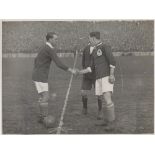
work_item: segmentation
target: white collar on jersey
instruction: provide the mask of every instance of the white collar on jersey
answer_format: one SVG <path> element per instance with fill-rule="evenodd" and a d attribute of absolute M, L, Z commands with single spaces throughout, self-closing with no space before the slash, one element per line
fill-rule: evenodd
<path fill-rule="evenodd" d="M 98 46 L 102 44 L 102 42 L 101 42 L 96 45 L 97 46 Z"/>
<path fill-rule="evenodd" d="M 98 46 L 102 44 L 102 42 L 99 42 L 98 44 L 94 46 L 89 46 L 92 47 Z M 91 45 L 89 42 L 88 45 Z"/>
<path fill-rule="evenodd" d="M 48 42 L 46 42 L 46 46 L 47 45 L 51 48 L 53 49 L 54 47 Z"/>

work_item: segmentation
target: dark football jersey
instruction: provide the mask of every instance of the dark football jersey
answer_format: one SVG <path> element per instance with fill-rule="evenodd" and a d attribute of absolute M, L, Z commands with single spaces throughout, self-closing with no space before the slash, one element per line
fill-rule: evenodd
<path fill-rule="evenodd" d="M 35 59 L 34 63 L 34 67 L 32 76 L 32 80 L 34 81 L 41 82 L 45 82 L 45 84 L 48 80 L 48 76 L 50 68 L 51 62 L 54 61 L 57 66 L 62 69 L 66 71 L 67 69 L 68 71 L 68 67 L 63 64 L 58 57 L 56 53 L 56 49 L 54 48 L 52 48 L 47 45 L 45 45 L 40 51 Z"/>
<path fill-rule="evenodd" d="M 116 63 L 113 55 L 112 54 L 110 46 L 105 45 L 102 43 L 99 44 L 94 48 L 91 59 L 91 69 L 94 70 L 95 70 L 95 75 L 96 79 L 99 79 L 110 75 L 110 65 L 114 67 L 115 67 Z"/>
<path fill-rule="evenodd" d="M 91 62 L 90 46 L 91 45 L 88 45 L 84 48 L 82 58 L 82 65 L 83 69 L 85 69 L 90 66 Z M 93 71 L 94 72 L 84 74 L 83 77 L 83 78 L 90 79 L 95 79 L 95 72 Z"/>

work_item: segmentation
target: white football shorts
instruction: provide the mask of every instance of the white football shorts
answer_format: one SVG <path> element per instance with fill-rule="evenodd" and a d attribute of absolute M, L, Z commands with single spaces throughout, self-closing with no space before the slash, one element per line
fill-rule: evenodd
<path fill-rule="evenodd" d="M 48 83 L 38 82 L 34 81 L 36 89 L 38 92 L 39 93 L 43 92 L 48 91 Z"/>
<path fill-rule="evenodd" d="M 111 91 L 109 92 L 113 92 L 113 90 L 114 84 L 111 84 L 109 81 L 109 76 L 107 76 L 100 79 L 97 79 L 95 83 L 95 95 L 99 95 L 97 96 L 103 95 L 103 93 Z"/>

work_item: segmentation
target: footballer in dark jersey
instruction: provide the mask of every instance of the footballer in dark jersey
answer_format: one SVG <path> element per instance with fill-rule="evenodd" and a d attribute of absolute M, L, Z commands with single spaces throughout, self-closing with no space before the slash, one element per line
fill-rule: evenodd
<path fill-rule="evenodd" d="M 100 39 L 100 32 L 91 32 L 89 36 L 89 40 L 92 46 L 94 46 L 93 53 L 92 51 L 91 58 L 91 62 L 88 67 L 78 72 L 81 74 L 85 74 L 94 72 L 95 78 L 95 95 L 99 96 L 103 96 L 103 97 L 105 101 L 105 105 L 103 105 L 103 109 L 104 121 L 100 124 L 98 125 L 109 125 L 106 127 L 110 127 L 113 123 L 115 119 L 115 115 L 114 104 L 111 96 L 113 91 L 114 81 L 115 81 L 114 72 L 116 64 L 115 60 L 112 54 L 110 46 L 107 46 L 102 43 Z"/>
<path fill-rule="evenodd" d="M 88 91 L 90 91 L 91 90 L 94 85 L 95 87 L 95 73 L 93 70 L 93 72 L 85 74 L 83 74 L 82 82 L 81 87 L 82 102 L 83 106 L 82 113 L 86 115 L 87 113 L 87 109 L 88 95 Z M 82 65 L 83 69 L 84 69 L 90 66 L 92 53 L 95 47 L 93 45 L 92 47 L 90 43 L 84 48 L 84 49 L 82 53 L 83 53 L 82 58 Z M 103 115 L 102 108 L 102 101 L 100 96 L 98 96 L 98 112 L 97 119 L 102 119 Z"/>
<path fill-rule="evenodd" d="M 57 39 L 58 37 L 56 33 L 54 32 L 49 32 L 46 36 L 46 43 L 40 50 L 36 58 L 35 58 L 33 71 L 32 76 L 32 80 L 34 81 L 37 91 L 39 95 L 39 101 L 38 99 L 40 109 L 39 120 L 41 122 L 43 122 L 43 120 L 48 114 L 48 102 L 49 98 L 48 87 L 48 78 L 51 62 L 53 61 L 57 66 L 58 67 L 65 71 L 68 71 L 74 74 L 76 73 L 76 70 L 68 67 L 61 62 L 56 53 L 57 50 L 56 45 Z"/>

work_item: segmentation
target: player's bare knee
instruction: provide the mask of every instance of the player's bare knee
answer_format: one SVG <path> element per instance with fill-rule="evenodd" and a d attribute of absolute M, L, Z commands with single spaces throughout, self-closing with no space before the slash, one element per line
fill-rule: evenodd
<path fill-rule="evenodd" d="M 112 101 L 111 99 L 105 99 L 105 102 L 106 106 L 109 106 L 114 103 Z"/>
<path fill-rule="evenodd" d="M 104 98 L 105 102 L 105 103 L 107 107 L 113 105 L 113 103 L 111 99 L 111 97 L 107 98 Z"/>
<path fill-rule="evenodd" d="M 83 90 L 81 90 L 81 96 L 83 97 L 87 97 L 87 91 Z"/>
<path fill-rule="evenodd" d="M 103 97 L 104 95 L 104 100 L 106 104 L 107 105 L 108 105 L 112 104 L 112 100 L 111 95 L 108 91 L 107 93 L 104 93 Z"/>
<path fill-rule="evenodd" d="M 48 102 L 40 102 L 39 105 L 41 107 L 48 107 Z"/>
<path fill-rule="evenodd" d="M 43 92 L 42 101 L 40 102 L 44 102 L 42 103 L 47 102 L 49 101 L 49 93 L 47 92 Z"/>
<path fill-rule="evenodd" d="M 106 102 L 106 106 L 109 107 L 115 106 L 114 105 L 114 103 L 112 102 Z"/>

